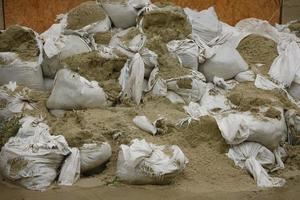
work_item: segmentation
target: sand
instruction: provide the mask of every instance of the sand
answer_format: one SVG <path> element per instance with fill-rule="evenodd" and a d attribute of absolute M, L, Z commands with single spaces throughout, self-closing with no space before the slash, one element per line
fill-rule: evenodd
<path fill-rule="evenodd" d="M 277 48 L 277 43 L 272 40 L 265 37 L 253 34 L 251 34 L 242 40 L 239 44 L 237 48 L 237 49 L 241 55 L 256 74 L 260 74 L 267 75 L 272 64 L 274 60 L 278 55 Z M 256 66 L 256 64 L 263 64 L 263 66 L 259 67 Z"/>
<path fill-rule="evenodd" d="M 94 1 L 87 1 L 89 2 L 85 2 L 74 8 L 68 13 L 67 22 L 67 29 L 76 30 L 80 29 L 90 24 L 100 21 L 105 20 L 106 16 L 105 12 L 100 5 L 99 5 Z"/>
<path fill-rule="evenodd" d="M 121 90 L 121 87 L 118 82 L 118 77 L 119 79 L 121 69 L 123 68 L 127 60 L 126 58 L 115 58 L 107 59 L 102 57 L 99 52 L 95 51 L 86 53 L 74 55 L 63 60 L 64 65 L 73 71 L 78 73 L 89 80 L 95 80 L 99 82 L 99 84 L 109 96 L 113 100 L 117 98 Z"/>
<path fill-rule="evenodd" d="M 36 59 L 40 52 L 37 44 L 35 35 L 33 31 L 31 30 L 26 30 L 20 26 L 16 25 L 12 26 L 11 26 L 2 33 L 0 35 L 0 52 L 13 52 L 17 54 L 20 58 L 21 59 L 25 61 L 36 61 Z M 3 61 L 2 64 L 4 64 Z"/>
<path fill-rule="evenodd" d="M 290 24 L 288 28 L 293 32 L 296 32 L 294 33 L 298 36 L 296 37 L 300 37 L 300 21 L 296 21 L 298 22 L 295 22 L 291 24 Z"/>
<path fill-rule="evenodd" d="M 175 6 L 171 6 L 167 5 L 162 7 L 159 9 L 148 12 L 144 15 L 143 20 L 143 30 L 149 39 L 153 37 L 153 36 L 157 35 L 161 36 L 163 42 L 168 42 L 172 40 L 176 40 L 185 39 L 188 35 L 192 33 L 192 27 L 187 18 L 182 8 Z"/>
<path fill-rule="evenodd" d="M 111 31 L 108 31 L 103 33 L 101 32 L 94 34 L 94 36 L 93 36 L 96 43 L 99 44 L 103 45 L 107 45 L 109 44 L 113 34 L 112 33 Z"/>

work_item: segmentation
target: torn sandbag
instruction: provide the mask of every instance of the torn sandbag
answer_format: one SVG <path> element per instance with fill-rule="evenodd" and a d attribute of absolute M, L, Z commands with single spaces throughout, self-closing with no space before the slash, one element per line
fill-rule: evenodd
<path fill-rule="evenodd" d="M 74 55 L 88 52 L 92 51 L 92 50 L 88 43 L 79 36 L 75 35 L 62 35 L 56 36 L 55 34 L 57 33 L 52 33 L 52 26 L 49 30 L 42 34 L 42 37 L 45 38 L 44 50 L 45 52 L 44 61 L 42 65 L 43 72 L 44 76 L 51 78 L 54 78 L 58 70 L 63 68 L 64 67 L 62 62 L 61 61 L 65 59 Z M 53 34 L 55 35 L 50 35 Z"/>
<path fill-rule="evenodd" d="M 288 142 L 289 144 L 294 145 L 300 145 L 300 116 L 297 112 L 296 110 L 290 109 L 292 110 L 288 110 L 285 114 L 285 118 L 287 125 L 288 135 L 287 133 Z"/>
<path fill-rule="evenodd" d="M 44 89 L 42 69 L 41 68 L 41 64 L 43 60 L 43 48 L 42 43 L 39 38 L 38 34 L 29 28 L 16 25 L 11 26 L 0 34 L 0 85 L 6 84 L 11 81 L 15 81 L 19 85 L 27 86 L 27 87 L 35 89 Z"/>
<path fill-rule="evenodd" d="M 274 154 L 268 149 L 261 145 L 257 143 L 251 142 L 246 142 L 239 145 L 231 147 L 228 152 L 227 156 L 234 161 L 235 165 L 241 167 L 239 168 L 245 169 L 251 174 L 259 187 L 281 187 L 286 183 L 285 179 L 281 178 L 271 177 L 269 176 L 267 170 L 263 168 L 272 169 L 276 166 L 277 159 L 276 161 Z"/>
<path fill-rule="evenodd" d="M 300 70 L 300 63 L 298 62 L 300 59 L 300 48 L 296 42 L 291 42 L 287 47 L 283 53 L 282 53 L 276 58 L 271 66 L 270 70 L 268 74 L 276 81 L 288 87 L 290 86 L 295 78 L 297 71 Z"/>
<path fill-rule="evenodd" d="M 224 79 L 225 80 L 231 79 L 241 72 L 246 71 L 247 71 L 248 67 L 248 65 L 241 56 L 236 49 L 226 46 L 221 46 L 216 49 L 216 54 L 211 58 L 204 63 L 199 66 L 199 71 L 203 73 L 207 80 L 208 81 L 212 81 L 214 76 L 216 76 Z"/>
<path fill-rule="evenodd" d="M 143 84 L 145 67 L 144 62 L 142 58 L 139 53 L 136 53 L 132 59 L 127 61 L 127 62 L 121 71 L 121 74 L 119 78 L 119 82 L 122 87 L 121 97 L 124 99 L 129 99 L 133 100 L 136 104 L 139 104 L 142 98 L 143 92 Z"/>
<path fill-rule="evenodd" d="M 180 121 L 176 124 L 182 127 L 186 122 L 188 126 L 192 121 L 193 120 L 200 120 L 200 117 L 205 116 L 210 114 L 206 108 L 207 107 L 200 106 L 200 104 L 194 102 L 190 102 L 188 106 L 185 106 L 183 107 L 185 111 L 188 115 L 188 116 L 180 120 L 178 120 Z"/>
<path fill-rule="evenodd" d="M 87 171 L 93 170 L 99 167 L 107 162 L 110 158 L 112 154 L 112 150 L 110 145 L 107 143 L 105 142 L 100 144 L 95 143 L 89 144 L 85 144 L 81 147 L 79 148 L 80 152 L 80 164 L 81 162 L 80 168 L 82 173 L 89 172 Z"/>
<path fill-rule="evenodd" d="M 206 86 L 206 88 L 205 92 L 202 97 L 200 101 L 200 105 L 210 111 L 224 111 L 229 110 L 232 108 L 232 104 L 231 103 L 226 97 L 226 91 L 222 89 L 217 87 L 213 84 L 212 83 L 208 83 Z"/>
<path fill-rule="evenodd" d="M 187 16 L 181 7 L 170 5 L 161 5 L 149 11 L 144 13 L 140 21 L 139 26 L 140 30 L 148 37 L 146 38 L 152 38 L 158 36 L 162 42 L 166 43 L 172 40 L 182 40 L 192 33 L 192 27 L 188 20 Z"/>
<path fill-rule="evenodd" d="M 145 131 L 153 135 L 154 135 L 166 132 L 166 130 L 164 130 L 163 124 L 165 124 L 165 119 L 162 117 L 159 118 L 152 123 L 148 120 L 146 116 L 136 116 L 133 120 L 133 122 L 136 126 Z"/>
<path fill-rule="evenodd" d="M 177 176 L 183 171 L 185 167 L 188 162 L 188 160 L 185 156 L 181 150 L 177 145 L 173 145 L 169 147 L 162 146 L 158 146 L 152 143 L 148 143 L 144 140 L 133 139 L 130 146 L 125 145 L 121 145 L 118 157 L 117 168 L 117 176 L 119 180 L 133 184 L 168 184 L 172 182 L 176 176 Z"/>
<path fill-rule="evenodd" d="M 9 139 L 9 140 L 2 149 L 0 155 L 0 169 L 3 176 L 31 190 L 44 190 L 55 180 L 58 174 L 58 171 L 64 159 L 70 152 L 67 142 L 63 136 L 52 136 L 49 132 L 49 126 L 44 123 L 39 119 L 32 117 L 25 117 L 20 120 L 21 126 L 16 136 Z"/>
<path fill-rule="evenodd" d="M 265 146 L 271 150 L 276 149 L 281 142 L 285 141 L 287 134 L 287 129 L 283 112 L 283 108 L 274 108 L 281 114 L 276 118 L 265 116 L 262 111 L 256 115 L 253 115 L 249 112 L 244 112 L 240 113 L 236 112 L 231 112 L 219 114 L 214 116 L 217 122 L 219 128 L 223 137 L 228 144 L 234 145 L 239 144 L 245 141 L 250 141 L 259 143 Z"/>
<path fill-rule="evenodd" d="M 74 184 L 80 177 L 80 157 L 79 150 L 76 148 L 71 148 L 70 150 L 71 152 L 65 160 L 60 171 L 60 174 L 58 179 L 58 183 L 59 185 L 70 186 Z"/>
<path fill-rule="evenodd" d="M 255 73 L 251 70 L 247 70 L 249 71 L 246 71 L 239 73 L 235 76 L 235 80 L 241 83 L 244 82 L 251 82 L 255 81 Z"/>
<path fill-rule="evenodd" d="M 62 69 L 57 72 L 55 79 L 53 88 L 50 96 L 47 101 L 47 108 L 52 109 L 58 109 L 67 110 L 87 108 L 91 108 L 100 107 L 106 105 L 106 95 L 102 88 L 98 84 L 98 82 L 94 81 L 89 81 L 83 77 L 67 69 Z"/>
<path fill-rule="evenodd" d="M 106 14 L 102 7 L 96 2 L 94 1 L 87 1 L 89 2 L 84 2 L 70 10 L 66 15 L 66 22 L 65 29 L 68 30 L 86 32 L 90 34 L 93 33 L 104 32 L 108 31 L 111 27 L 111 22 L 109 18 Z"/>
<path fill-rule="evenodd" d="M 124 29 L 136 25 L 138 15 L 138 11 L 144 7 L 149 5 L 151 1 L 147 0 L 117 0 L 113 1 L 105 0 L 98 0 L 105 11 L 112 21 L 114 25 L 118 28 L 122 28 Z"/>
<path fill-rule="evenodd" d="M 184 11 L 188 17 L 189 20 L 192 26 L 193 32 L 193 34 L 197 35 L 207 43 L 208 43 L 221 34 L 222 30 L 222 26 L 215 11 L 213 7 L 211 7 L 206 10 L 203 10 L 199 12 L 192 10 L 189 8 L 185 8 Z"/>

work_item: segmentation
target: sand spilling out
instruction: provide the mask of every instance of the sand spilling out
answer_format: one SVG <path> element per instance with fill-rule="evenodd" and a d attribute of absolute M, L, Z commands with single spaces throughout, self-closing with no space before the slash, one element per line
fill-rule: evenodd
<path fill-rule="evenodd" d="M 230 91 L 228 95 L 228 99 L 234 104 L 237 106 L 240 111 L 258 111 L 257 107 L 263 106 L 267 107 L 271 106 L 275 106 L 282 107 L 286 109 L 294 109 L 299 110 L 299 108 L 288 99 L 287 94 L 280 90 L 270 90 L 272 91 L 259 89 L 255 87 L 254 83 L 250 82 L 245 82 L 247 83 L 241 83 L 235 87 L 232 91 Z M 276 118 L 278 117 L 278 113 L 271 110 L 270 110 L 267 115 Z"/>
<path fill-rule="evenodd" d="M 260 74 L 267 75 L 272 64 L 274 60 L 278 55 L 277 47 L 277 43 L 272 40 L 265 37 L 253 34 L 251 34 L 242 40 L 239 44 L 237 48 L 237 49 L 241 55 L 249 65 L 256 74 Z M 257 67 L 256 64 L 263 64 L 263 66 Z"/>
<path fill-rule="evenodd" d="M 120 75 L 120 72 L 126 62 L 127 58 L 112 58 L 108 59 L 101 56 L 99 52 L 95 51 L 87 53 L 79 54 L 69 57 L 62 61 L 67 67 L 73 71 L 78 73 L 89 80 L 95 80 L 99 82 L 99 84 L 110 97 L 115 98 L 117 97 L 121 90 L 121 87 L 118 82 L 118 79 Z"/>
<path fill-rule="evenodd" d="M 166 6 L 155 10 L 148 12 L 144 15 L 143 22 L 143 29 L 148 38 L 151 38 L 156 35 L 160 35 L 165 43 L 173 40 L 185 39 L 188 35 L 192 33 L 192 27 L 187 18 L 182 8 L 174 6 Z"/>
<path fill-rule="evenodd" d="M 27 61 L 36 61 L 36 59 L 39 54 L 39 49 L 37 44 L 36 37 L 33 31 L 29 29 L 24 29 L 23 27 L 16 25 L 12 26 L 10 26 L 7 30 L 0 34 L 0 52 L 13 52 L 17 54 L 22 60 Z"/>
<path fill-rule="evenodd" d="M 97 33 L 93 36 L 95 41 L 97 44 L 108 45 L 110 43 L 112 36 L 112 32 L 110 31 L 106 31 L 108 32 L 103 32 L 103 33 L 101 32 Z"/>
<path fill-rule="evenodd" d="M 67 22 L 67 29 L 76 30 L 80 29 L 90 24 L 100 21 L 104 20 L 106 17 L 105 11 L 103 10 L 101 6 L 94 1 L 89 1 L 84 3 L 83 3 L 78 6 L 74 8 L 68 13 Z"/>

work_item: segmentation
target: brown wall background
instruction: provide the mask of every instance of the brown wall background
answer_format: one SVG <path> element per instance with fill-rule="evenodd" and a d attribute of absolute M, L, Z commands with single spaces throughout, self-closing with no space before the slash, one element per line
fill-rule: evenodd
<path fill-rule="evenodd" d="M 67 12 L 70 9 L 87 0 L 4 0 L 5 20 L 6 27 L 14 24 L 18 24 L 30 27 L 39 32 L 42 32 L 53 24 L 58 14 Z M 243 18 L 254 17 L 264 19 L 274 23 L 279 22 L 280 12 L 280 0 L 169 0 L 172 2 L 183 7 L 188 7 L 199 10 L 205 9 L 211 6 L 214 6 L 221 20 L 233 25 Z M 152 0 L 152 2 L 157 2 L 163 0 Z"/>

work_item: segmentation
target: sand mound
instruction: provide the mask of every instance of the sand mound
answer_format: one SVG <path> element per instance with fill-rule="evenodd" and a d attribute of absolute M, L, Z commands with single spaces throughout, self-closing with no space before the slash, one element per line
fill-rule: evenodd
<path fill-rule="evenodd" d="M 172 40 L 177 40 L 186 38 L 190 34 L 192 33 L 192 27 L 187 18 L 182 8 L 175 6 L 167 6 L 148 12 L 144 15 L 143 22 L 143 29 L 146 34 L 148 38 L 152 38 L 153 36 L 157 35 L 161 36 L 164 42 L 168 42 Z"/>
<path fill-rule="evenodd" d="M 25 29 L 20 26 L 16 25 L 12 26 L 10 26 L 7 30 L 0 34 L 0 52 L 12 52 L 17 53 L 22 60 L 27 61 L 35 61 L 37 56 L 40 54 L 39 50 L 34 32 L 31 30 Z"/>
<path fill-rule="evenodd" d="M 106 15 L 104 11 L 100 5 L 99 5 L 94 1 L 87 1 L 89 2 L 85 2 L 74 8 L 68 13 L 67 22 L 67 29 L 76 30 L 80 29 L 90 24 L 100 21 L 104 20 L 106 17 Z"/>
<path fill-rule="evenodd" d="M 79 54 L 69 57 L 62 61 L 68 68 L 78 73 L 83 76 L 89 80 L 95 80 L 99 82 L 99 84 L 110 97 L 115 98 L 117 97 L 121 90 L 121 87 L 118 82 L 118 79 L 120 75 L 120 72 L 126 62 L 127 58 L 117 58 L 107 59 L 102 57 L 99 52 L 94 51 L 87 53 Z"/>
<path fill-rule="evenodd" d="M 246 62 L 247 62 L 254 72 L 258 74 L 262 74 L 267 75 L 272 64 L 274 60 L 278 55 L 277 47 L 277 43 L 272 40 L 265 37 L 253 34 L 251 34 L 242 40 L 239 44 L 237 48 L 237 49 Z M 265 66 L 258 67 L 254 64 L 262 64 Z"/>
<path fill-rule="evenodd" d="M 97 44 L 108 45 L 110 43 L 112 36 L 113 35 L 111 31 L 108 31 L 103 33 L 101 32 L 94 34 L 94 36 L 93 36 L 95 41 Z"/>
<path fill-rule="evenodd" d="M 228 96 L 227 96 L 230 101 L 237 106 L 240 111 L 249 111 L 258 112 L 257 107 L 264 106 L 268 107 L 271 106 L 278 106 L 282 107 L 286 109 L 294 109 L 299 110 L 299 108 L 289 100 L 286 94 L 282 91 L 278 90 L 274 90 L 270 91 L 259 89 L 255 87 L 254 83 L 250 82 L 244 82 L 246 83 L 241 83 L 234 88 L 233 90 L 229 92 Z M 270 110 L 267 115 L 274 117 L 278 117 L 278 113 L 274 112 L 275 111 Z"/>

